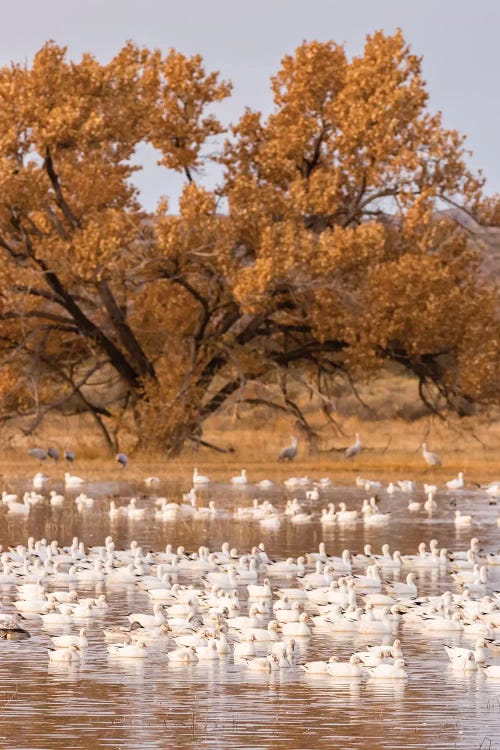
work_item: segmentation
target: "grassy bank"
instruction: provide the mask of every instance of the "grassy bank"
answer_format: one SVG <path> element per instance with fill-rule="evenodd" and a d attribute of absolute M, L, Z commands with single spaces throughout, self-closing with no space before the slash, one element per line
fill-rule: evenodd
<path fill-rule="evenodd" d="M 463 470 L 469 482 L 482 482 L 500 478 L 500 423 L 468 419 L 445 423 L 435 418 L 424 418 L 410 422 L 399 419 L 364 421 L 356 417 L 342 420 L 342 434 L 331 431 L 323 436 L 318 453 L 310 453 L 307 442 L 299 436 L 299 454 L 291 465 L 278 463 L 276 459 L 279 451 L 297 431 L 293 424 L 283 419 L 270 419 L 265 423 L 260 419 L 235 420 L 228 415 L 214 418 L 203 435 L 207 440 L 225 448 L 231 447 L 234 452 L 222 454 L 206 448 L 186 449 L 180 457 L 168 460 L 163 455 L 131 450 L 129 454 L 129 465 L 123 471 L 83 417 L 68 419 L 56 417 L 35 437 L 16 435 L 4 438 L 4 448 L 0 457 L 0 473 L 5 484 L 20 476 L 28 476 L 41 469 L 55 478 L 69 470 L 88 479 L 121 478 L 139 479 L 151 474 L 166 478 L 182 478 L 188 486 L 195 465 L 215 479 L 223 481 L 246 467 L 250 481 L 257 481 L 265 477 L 277 481 L 291 475 L 330 476 L 335 483 L 351 484 L 357 475 L 385 479 L 412 478 L 422 481 L 442 481 Z M 50 460 L 41 464 L 26 454 L 30 446 L 73 448 L 78 458 L 73 466 L 54 465 Z M 422 441 L 441 456 L 442 467 L 427 468 L 421 453 Z M 356 432 L 360 433 L 363 449 L 351 462 L 344 458 L 342 449 L 352 443 Z"/>

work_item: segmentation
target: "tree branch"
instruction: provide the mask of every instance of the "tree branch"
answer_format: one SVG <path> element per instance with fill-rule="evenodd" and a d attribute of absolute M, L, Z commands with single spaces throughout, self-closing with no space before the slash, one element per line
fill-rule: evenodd
<path fill-rule="evenodd" d="M 55 171 L 50 149 L 47 146 L 46 155 L 44 162 L 44 166 L 55 194 L 56 202 L 65 217 L 74 229 L 78 229 L 81 225 L 79 220 L 75 216 L 71 209 L 64 198 L 58 177 Z"/>

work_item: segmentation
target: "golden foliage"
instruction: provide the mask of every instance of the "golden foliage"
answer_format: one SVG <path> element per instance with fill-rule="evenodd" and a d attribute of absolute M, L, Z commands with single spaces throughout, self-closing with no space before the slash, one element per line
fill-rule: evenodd
<path fill-rule="evenodd" d="M 0 70 L 0 281 L 0 397 L 14 402 L 13 371 L 21 384 L 30 380 L 38 396 L 16 396 L 19 411 L 35 413 L 36 398 L 48 409 L 79 397 L 104 430 L 109 415 L 85 389 L 99 371 L 112 367 L 124 385 L 120 408 L 133 412 L 143 439 L 176 451 L 186 439 L 199 439 L 202 422 L 233 396 L 244 400 L 247 383 L 265 387 L 275 408 L 291 411 L 307 431 L 307 421 L 287 392 L 290 380 L 328 396 L 338 376 L 357 377 L 376 372 L 388 361 L 397 362 L 452 405 L 458 399 L 492 402 L 498 394 L 499 334 L 495 290 L 480 274 L 480 260 L 464 231 L 442 209 L 460 206 L 494 224 L 499 204 L 482 199 L 482 178 L 467 170 L 463 136 L 443 128 L 439 116 L 428 112 L 420 59 L 411 52 L 400 31 L 388 36 L 379 31 L 368 37 L 363 53 L 349 60 L 343 47 L 332 42 L 306 42 L 286 58 L 271 83 L 275 106 L 268 118 L 246 109 L 217 157 L 207 153 L 224 130 L 213 107 L 231 93 L 231 84 L 205 69 L 201 56 L 142 49 L 129 42 L 107 65 L 86 54 L 77 62 L 68 60 L 66 50 L 50 41 L 37 53 L 31 68 L 13 64 Z M 159 150 L 159 165 L 183 173 L 186 179 L 177 215 L 171 215 L 165 198 L 151 215 L 142 210 L 133 183 L 135 148 L 146 141 Z M 197 181 L 206 163 L 215 157 L 225 167 L 223 184 L 213 193 Z"/>

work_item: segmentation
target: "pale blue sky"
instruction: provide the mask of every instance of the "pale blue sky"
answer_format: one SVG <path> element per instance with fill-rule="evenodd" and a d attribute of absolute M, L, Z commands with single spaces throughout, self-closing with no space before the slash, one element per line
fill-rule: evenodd
<path fill-rule="evenodd" d="M 500 1 L 492 0 L 271 0 L 177 0 L 18 0 L 2 4 L 2 23 L 0 27 L 0 63 L 28 61 L 48 38 L 67 45 L 73 58 L 88 50 L 102 60 L 110 59 L 128 38 L 139 44 L 166 50 L 172 46 L 187 54 L 202 53 L 208 69 L 217 69 L 236 86 L 231 100 L 221 106 L 219 114 L 225 122 L 235 121 L 245 105 L 268 112 L 271 105 L 268 81 L 276 70 L 283 55 L 290 52 L 305 39 L 333 40 L 345 43 L 349 55 L 362 51 L 365 35 L 379 28 L 391 33 L 399 25 L 415 53 L 423 56 L 423 70 L 430 95 L 430 109 L 442 111 L 445 125 L 468 134 L 468 148 L 474 152 L 470 162 L 474 168 L 482 168 L 488 180 L 487 193 L 500 192 L 500 60 L 498 36 L 500 28 Z M 180 181 L 155 167 L 153 154 L 144 154 L 145 169 L 136 179 L 145 205 L 152 208 L 160 194 L 177 196 Z"/>

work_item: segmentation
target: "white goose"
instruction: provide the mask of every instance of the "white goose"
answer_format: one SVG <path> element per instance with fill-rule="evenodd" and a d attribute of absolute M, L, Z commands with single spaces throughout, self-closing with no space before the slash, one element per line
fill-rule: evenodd
<path fill-rule="evenodd" d="M 416 577 L 415 573 L 412 572 L 407 575 L 406 582 L 401 582 L 395 581 L 391 584 L 386 584 L 386 590 L 390 596 L 394 596 L 398 598 L 405 597 L 415 598 L 417 595 Z"/>
<path fill-rule="evenodd" d="M 183 663 L 185 664 L 198 662 L 199 658 L 196 651 L 196 647 L 192 646 L 188 648 L 182 647 L 175 650 L 167 653 L 167 658 L 170 662 Z"/>
<path fill-rule="evenodd" d="M 449 659 L 453 662 L 460 659 L 462 663 L 471 654 L 477 664 L 483 664 L 486 660 L 486 650 L 487 648 L 485 638 L 481 638 L 476 641 L 474 649 L 470 649 L 461 647 L 456 647 L 445 645 L 444 647 Z"/>
<path fill-rule="evenodd" d="M 246 469 L 242 469 L 240 474 L 232 477 L 230 482 L 234 485 L 244 485 L 248 482 L 247 478 Z"/>
<path fill-rule="evenodd" d="M 82 655 L 80 651 L 76 645 L 71 645 L 67 648 L 48 649 L 48 656 L 50 661 L 67 663 L 75 661 L 79 661 Z"/>
<path fill-rule="evenodd" d="M 327 675 L 330 664 L 336 661 L 336 657 L 332 655 L 328 661 L 316 661 L 308 662 L 302 665 L 299 665 L 300 669 L 304 670 L 308 674 L 320 674 Z"/>
<path fill-rule="evenodd" d="M 79 630 L 79 635 L 70 635 L 52 636 L 52 641 L 57 648 L 67 648 L 71 646 L 77 646 L 82 651 L 88 647 L 87 631 L 85 627 L 84 627 Z"/>
<path fill-rule="evenodd" d="M 137 613 L 132 613 L 127 616 L 127 618 L 131 624 L 137 622 L 143 627 L 159 626 L 166 623 L 166 619 L 162 605 L 158 602 L 156 602 L 153 607 L 153 614 Z"/>
<path fill-rule="evenodd" d="M 328 664 L 328 673 L 331 677 L 344 679 L 349 678 L 361 679 L 364 674 L 363 670 L 360 666 L 360 660 L 354 653 L 350 658 L 348 662 L 333 662 Z"/>
<path fill-rule="evenodd" d="M 367 668 L 372 679 L 395 680 L 393 679 L 404 680 L 409 679 L 404 667 L 405 663 L 403 659 L 396 659 L 394 664 L 381 664 L 375 667 L 369 667 Z"/>
<path fill-rule="evenodd" d="M 86 482 L 84 479 L 78 476 L 65 472 L 64 475 L 64 482 L 66 487 L 72 488 L 79 487 Z"/>
<path fill-rule="evenodd" d="M 209 477 L 205 475 L 200 474 L 197 467 L 195 467 L 193 471 L 193 485 L 204 485 L 209 483 L 210 481 Z"/>
<path fill-rule="evenodd" d="M 472 515 L 463 515 L 460 510 L 457 509 L 455 512 L 454 523 L 456 527 L 461 528 L 466 527 L 470 527 L 472 523 Z"/>
<path fill-rule="evenodd" d="M 282 626 L 283 635 L 297 637 L 307 637 L 311 636 L 311 630 L 307 623 L 309 620 L 309 616 L 306 612 L 302 612 L 299 617 L 299 621 L 284 623 Z"/>
<path fill-rule="evenodd" d="M 463 472 L 459 472 L 457 478 L 455 478 L 446 482 L 446 486 L 449 490 L 453 490 L 462 489 L 464 486 L 464 477 Z"/>
<path fill-rule="evenodd" d="M 123 643 L 111 644 L 107 646 L 108 654 L 111 656 L 122 658 L 146 658 L 148 654 L 147 644 L 142 641 L 135 643 Z"/>

